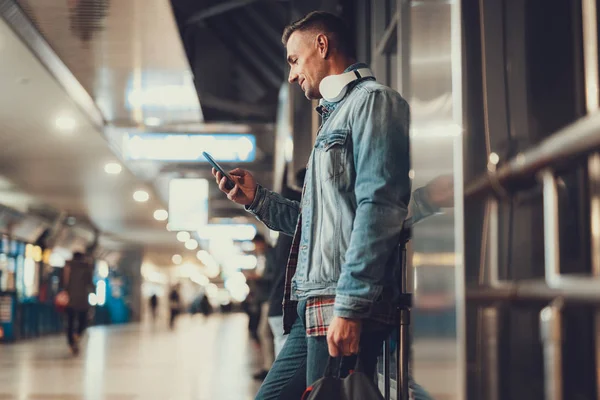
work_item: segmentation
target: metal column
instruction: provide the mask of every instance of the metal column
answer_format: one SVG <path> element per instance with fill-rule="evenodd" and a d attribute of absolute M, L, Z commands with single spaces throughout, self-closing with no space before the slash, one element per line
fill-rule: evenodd
<path fill-rule="evenodd" d="M 500 395 L 499 374 L 500 367 L 499 362 L 499 311 L 496 305 L 492 305 L 481 310 L 481 337 L 483 391 L 483 395 L 486 400 L 498 400 Z M 488 220 L 486 269 L 484 273 L 483 283 L 492 286 L 496 285 L 499 280 L 498 256 L 499 240 L 499 207 L 498 200 L 494 197 L 489 197 L 487 206 Z"/>
<path fill-rule="evenodd" d="M 411 78 L 410 66 L 411 56 L 411 0 L 397 0 L 397 6 L 398 22 L 396 30 L 397 38 L 397 50 L 396 54 L 397 60 L 397 80 L 398 84 L 397 91 L 406 99 L 411 99 L 411 87 L 410 89 Z"/>
<path fill-rule="evenodd" d="M 545 393 L 546 400 L 563 400 L 562 355 L 562 302 L 557 300 L 540 312 L 540 325 L 541 339 L 544 349 Z M 559 214 L 558 197 L 556 181 L 553 171 L 545 169 L 540 176 L 543 187 L 543 207 L 544 215 L 545 279 L 548 286 L 552 287 L 560 278 L 560 259 Z"/>
<path fill-rule="evenodd" d="M 540 177 L 543 185 L 544 244 L 545 251 L 544 254 L 545 276 L 548 285 L 551 287 L 554 282 L 559 279 L 560 271 L 560 256 L 559 217 L 558 196 L 555 175 L 550 169 L 542 172 Z"/>
<path fill-rule="evenodd" d="M 560 302 L 556 302 L 551 305 L 543 309 L 540 314 L 540 332 L 544 355 L 545 400 L 563 400 L 562 365 L 562 315 L 561 317 L 562 306 Z"/>
<path fill-rule="evenodd" d="M 588 114 L 597 112 L 599 108 L 599 82 L 598 49 L 597 0 L 582 0 L 582 19 L 583 37 L 584 69 L 586 108 Z M 592 275 L 600 277 L 600 154 L 596 153 L 589 158 L 588 165 L 590 204 L 590 252 L 592 268 Z M 600 398 L 600 312 L 596 310 L 595 319 L 595 341 L 596 377 L 596 390 L 598 398 Z"/>

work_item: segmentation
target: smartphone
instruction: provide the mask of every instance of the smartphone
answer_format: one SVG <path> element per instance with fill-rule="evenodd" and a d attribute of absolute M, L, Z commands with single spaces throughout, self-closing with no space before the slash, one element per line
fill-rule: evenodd
<path fill-rule="evenodd" d="M 221 166 L 216 162 L 210 154 L 206 152 L 202 152 L 203 155 L 212 166 L 213 167 L 224 176 L 228 179 L 227 180 L 225 184 L 225 188 L 228 190 L 232 190 L 234 188 L 235 184 L 235 183 L 232 179 L 229 174 L 225 172 Z"/>

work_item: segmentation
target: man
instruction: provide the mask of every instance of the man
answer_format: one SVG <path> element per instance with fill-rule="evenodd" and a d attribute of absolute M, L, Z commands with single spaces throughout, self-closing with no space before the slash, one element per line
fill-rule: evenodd
<path fill-rule="evenodd" d="M 314 12 L 285 28 L 282 39 L 287 50 L 290 67 L 289 83 L 298 82 L 308 99 L 322 99 L 317 110 L 323 119 L 308 166 L 301 203 L 289 200 L 260 186 L 248 171 L 237 169 L 230 172 L 236 184 L 232 191 L 225 188 L 226 178 L 213 170 L 220 188 L 233 201 L 243 206 L 271 229 L 295 235 L 286 275 L 286 291 L 284 299 L 284 327 L 290 336 L 255 398 L 262 400 L 279 398 L 282 391 L 289 395 L 288 385 L 298 381 L 297 374 L 305 374 L 306 385 L 310 385 L 322 376 L 329 356 L 351 356 L 359 353 L 366 372 L 373 375 L 382 343 L 398 320 L 396 308 L 399 291 L 400 260 L 398 247 L 411 191 L 409 175 L 409 106 L 396 91 L 376 82 L 365 65 L 355 63 L 351 41 L 353 37 L 341 19 L 329 13 Z M 323 99 L 323 91 L 327 92 L 327 100 Z M 352 366 L 351 359 L 345 366 Z"/>

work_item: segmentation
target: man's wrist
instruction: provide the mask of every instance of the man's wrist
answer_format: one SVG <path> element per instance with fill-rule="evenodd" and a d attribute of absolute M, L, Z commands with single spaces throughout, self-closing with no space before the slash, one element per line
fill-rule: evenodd
<path fill-rule="evenodd" d="M 339 318 L 351 323 L 354 323 L 359 324 L 362 322 L 362 318 L 351 317 L 337 316 L 337 318 Z"/>
<path fill-rule="evenodd" d="M 252 202 L 248 205 L 244 206 L 246 210 L 256 215 L 259 215 L 266 195 L 266 190 L 261 185 L 257 184 L 254 191 L 254 197 Z"/>
<path fill-rule="evenodd" d="M 257 183 L 252 193 L 252 195 L 249 203 L 244 205 L 244 206 L 249 207 L 255 202 L 257 195 L 258 189 L 258 185 Z"/>
<path fill-rule="evenodd" d="M 370 316 L 372 302 L 359 297 L 343 295 L 337 294 L 334 306 L 334 316 L 352 320 L 361 320 Z"/>

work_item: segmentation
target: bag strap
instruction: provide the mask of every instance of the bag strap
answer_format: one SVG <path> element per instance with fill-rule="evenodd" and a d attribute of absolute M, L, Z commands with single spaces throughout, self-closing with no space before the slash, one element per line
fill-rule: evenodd
<path fill-rule="evenodd" d="M 337 357 L 333 357 L 329 356 L 327 364 L 324 375 L 324 377 L 334 377 L 340 379 L 343 365 L 345 357 L 343 356 Z M 353 372 L 365 372 L 364 366 L 360 352 L 356 356 L 356 360 Z"/>
<path fill-rule="evenodd" d="M 356 361 L 354 369 L 354 372 L 360 372 L 364 373 L 365 371 L 364 365 L 362 361 L 362 358 L 359 350 L 359 352 L 356 356 Z"/>
<path fill-rule="evenodd" d="M 324 377 L 334 377 L 339 379 L 341 375 L 341 370 L 343 361 L 343 357 L 335 357 L 329 356 L 327 364 L 324 375 Z M 337 367 L 335 371 L 336 371 L 336 375 L 334 375 L 334 367 Z"/>

